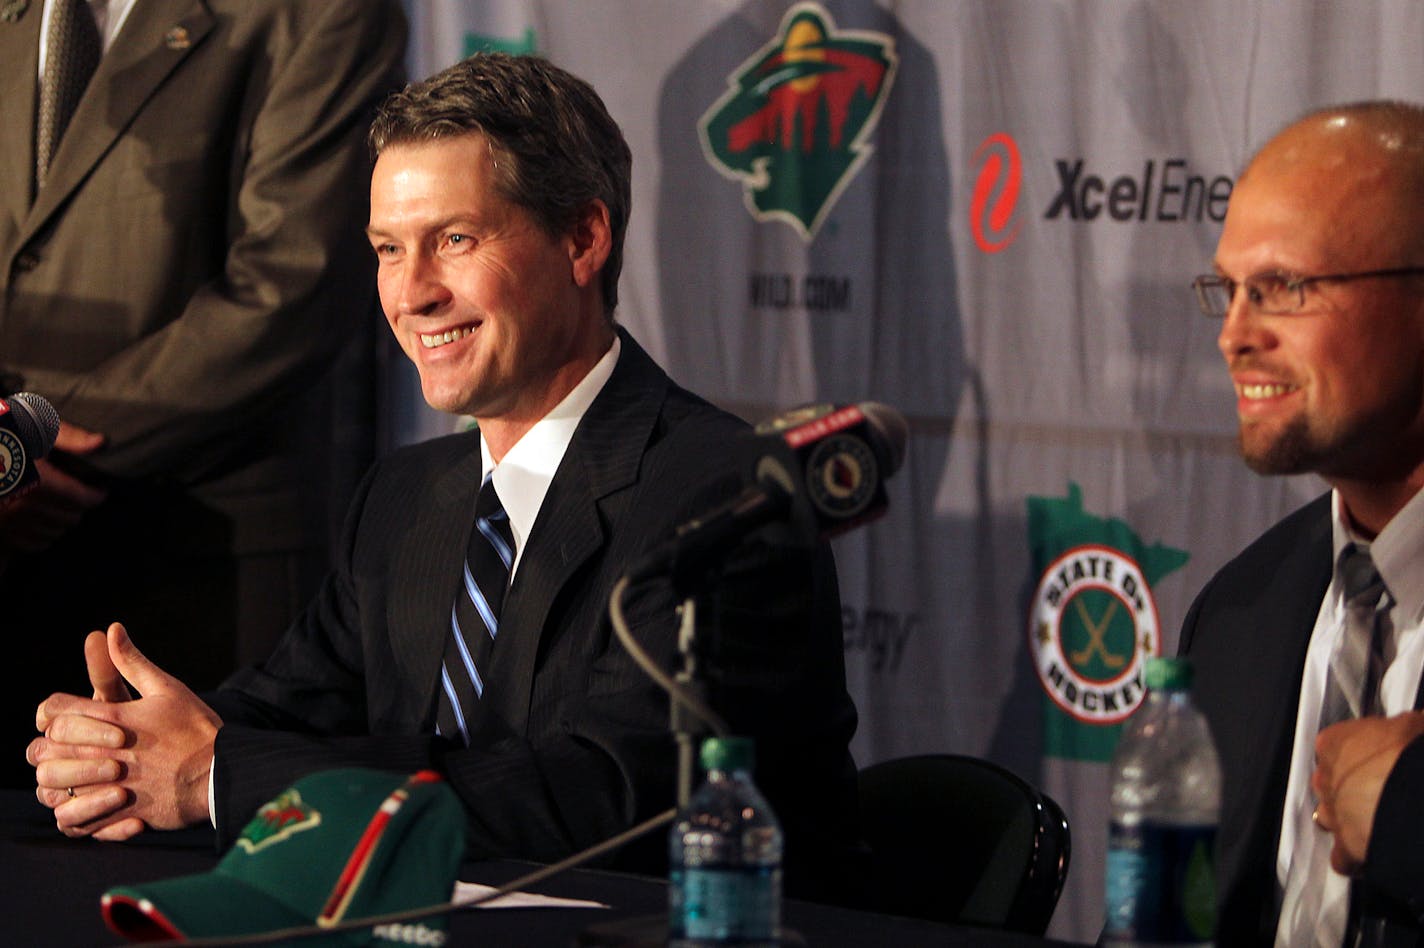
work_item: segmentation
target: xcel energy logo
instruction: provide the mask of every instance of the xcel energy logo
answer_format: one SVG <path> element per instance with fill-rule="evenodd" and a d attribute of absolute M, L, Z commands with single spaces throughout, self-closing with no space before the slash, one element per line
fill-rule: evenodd
<path fill-rule="evenodd" d="M 1055 191 L 1041 216 L 1045 221 L 1104 222 L 1200 223 L 1205 220 L 1223 222 L 1233 185 L 1230 176 L 1198 174 L 1183 157 L 1144 158 L 1139 171 L 1114 173 L 1091 170 L 1085 157 L 1054 159 Z M 988 255 L 1008 249 L 1020 233 L 1020 223 L 1014 219 L 1024 190 L 1024 170 L 1019 143 L 1008 133 L 998 132 L 985 139 L 975 150 L 972 161 L 977 170 L 968 212 L 968 224 L 978 249 Z"/>

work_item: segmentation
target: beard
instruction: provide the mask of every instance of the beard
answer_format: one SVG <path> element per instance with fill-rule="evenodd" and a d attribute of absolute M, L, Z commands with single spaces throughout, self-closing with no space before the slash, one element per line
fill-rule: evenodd
<path fill-rule="evenodd" d="M 1249 432 L 1245 425 L 1240 428 L 1238 434 L 1238 449 L 1247 466 L 1258 475 L 1295 475 L 1319 470 L 1320 465 L 1331 457 L 1334 446 L 1317 444 L 1305 417 L 1295 417 L 1272 437 L 1263 432 Z"/>
<path fill-rule="evenodd" d="M 1407 404 L 1385 410 L 1337 429 L 1317 423 L 1312 425 L 1310 417 L 1298 415 L 1273 431 L 1255 430 L 1243 425 L 1238 431 L 1238 449 L 1248 468 L 1261 475 L 1292 475 L 1312 473 L 1327 479 L 1340 478 L 1387 480 L 1404 476 L 1418 466 L 1421 455 L 1418 428 L 1405 420 L 1416 409 Z"/>

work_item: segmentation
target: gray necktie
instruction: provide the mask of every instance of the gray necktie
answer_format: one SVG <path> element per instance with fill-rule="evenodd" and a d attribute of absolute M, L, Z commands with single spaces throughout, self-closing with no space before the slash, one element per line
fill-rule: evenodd
<path fill-rule="evenodd" d="M 1350 544 L 1341 553 L 1339 568 L 1345 602 L 1345 627 L 1341 647 L 1332 660 L 1320 720 L 1321 729 L 1340 721 L 1381 713 L 1378 691 L 1385 664 L 1387 612 L 1379 606 L 1389 604 L 1384 584 L 1365 546 Z"/>
<path fill-rule="evenodd" d="M 70 119 L 102 56 L 102 42 L 92 13 L 86 0 L 55 0 L 51 11 L 46 40 L 46 62 L 41 81 L 37 105 L 35 182 L 37 191 L 43 186 L 53 155 L 57 151 Z"/>
<path fill-rule="evenodd" d="M 1341 721 L 1383 712 L 1378 690 L 1387 662 L 1386 650 L 1389 636 L 1388 610 L 1393 604 L 1366 546 L 1351 544 L 1343 550 L 1337 564 L 1337 580 L 1343 591 L 1345 614 L 1342 640 L 1331 660 L 1320 711 L 1319 730 Z M 1296 816 L 1296 851 L 1287 875 L 1282 904 L 1282 926 L 1278 928 L 1276 945 L 1333 947 L 1354 943 L 1347 930 L 1349 886 L 1332 880 L 1329 859 L 1331 841 L 1326 833 L 1313 825 L 1308 812 Z M 1313 809 L 1313 797 L 1308 793 L 1302 806 Z M 1329 904 L 1330 910 L 1322 915 L 1322 904 Z"/>

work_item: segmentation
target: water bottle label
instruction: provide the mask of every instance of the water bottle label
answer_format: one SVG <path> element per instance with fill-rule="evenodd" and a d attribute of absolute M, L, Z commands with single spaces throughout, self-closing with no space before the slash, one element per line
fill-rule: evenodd
<path fill-rule="evenodd" d="M 1215 930 L 1215 826 L 1171 825 L 1149 822 L 1127 827 L 1114 821 L 1110 826 L 1106 876 L 1106 938 L 1151 943 L 1186 944 L 1210 942 Z"/>
<path fill-rule="evenodd" d="M 769 867 L 725 868 L 688 868 L 681 869 L 680 915 L 682 934 L 691 939 L 751 940 L 776 938 L 779 928 L 780 904 L 778 871 Z"/>

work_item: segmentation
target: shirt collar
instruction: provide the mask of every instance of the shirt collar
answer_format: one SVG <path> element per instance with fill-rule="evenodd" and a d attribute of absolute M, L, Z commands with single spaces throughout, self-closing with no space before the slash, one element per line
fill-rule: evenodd
<path fill-rule="evenodd" d="M 498 465 L 494 463 L 483 433 L 480 438 L 483 477 L 493 471 L 494 486 L 508 515 L 515 541 L 516 568 L 545 496 L 581 420 L 612 374 L 621 350 L 621 340 L 615 335 L 612 347 L 560 403 L 534 425 L 512 446 Z"/>
<path fill-rule="evenodd" d="M 1397 624 L 1414 626 L 1424 623 L 1424 490 L 1421 490 L 1388 522 L 1375 539 L 1367 544 L 1374 564 L 1395 603 Z M 1367 543 L 1348 526 L 1339 492 L 1332 490 L 1332 533 L 1334 556 L 1337 563 L 1344 547 L 1350 543 Z"/>

